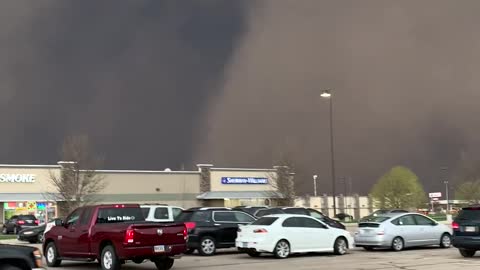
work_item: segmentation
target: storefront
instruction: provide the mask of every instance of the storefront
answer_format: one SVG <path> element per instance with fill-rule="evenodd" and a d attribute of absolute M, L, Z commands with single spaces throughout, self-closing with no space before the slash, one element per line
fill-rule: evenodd
<path fill-rule="evenodd" d="M 142 204 L 155 203 L 162 203 L 187 208 L 199 206 L 223 206 L 232 207 L 240 205 L 276 205 L 277 201 L 281 196 L 276 192 L 272 184 L 276 173 L 276 169 L 249 169 L 227 168 L 215 168 L 211 165 L 198 165 L 198 171 L 171 171 L 113 170 L 97 170 L 96 173 L 100 174 L 106 184 L 105 189 L 98 193 L 95 198 L 98 203 L 138 203 Z M 57 198 L 56 189 L 52 184 L 52 176 L 60 177 L 65 162 L 59 162 L 58 165 L 0 165 L 0 224 L 13 215 L 24 214 L 33 214 L 43 222 L 65 214 L 60 211 L 62 202 L 54 200 Z"/>
<path fill-rule="evenodd" d="M 203 201 L 203 205 L 210 206 L 217 206 L 232 207 L 245 205 L 254 206 L 273 206 L 278 205 L 282 196 L 276 190 L 274 186 L 275 177 L 277 172 L 276 169 L 221 168 L 215 168 L 211 165 L 199 165 L 205 179 L 205 181 L 209 181 L 209 186 L 196 198 Z"/>

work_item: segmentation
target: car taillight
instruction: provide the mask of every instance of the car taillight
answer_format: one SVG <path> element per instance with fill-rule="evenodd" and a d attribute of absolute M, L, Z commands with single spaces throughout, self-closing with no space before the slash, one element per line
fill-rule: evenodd
<path fill-rule="evenodd" d="M 127 229 L 125 234 L 125 238 L 124 243 L 133 243 L 134 241 L 134 230 L 132 229 Z"/>
<path fill-rule="evenodd" d="M 188 231 L 186 227 L 184 227 L 183 232 L 184 240 L 187 240 L 188 238 Z"/>
<path fill-rule="evenodd" d="M 39 220 L 36 220 L 34 221 L 36 225 L 39 225 Z"/>
<path fill-rule="evenodd" d="M 33 253 L 34 255 L 35 260 L 36 268 L 42 268 L 43 265 L 42 256 L 41 252 L 37 249 L 35 249 Z"/>
<path fill-rule="evenodd" d="M 187 222 L 183 223 L 185 224 L 187 231 L 188 232 L 190 232 L 196 228 L 196 223 L 194 222 Z"/>
<path fill-rule="evenodd" d="M 263 229 L 256 229 L 252 232 L 257 233 L 267 233 L 268 231 L 267 230 L 262 228 Z"/>
<path fill-rule="evenodd" d="M 459 230 L 459 224 L 455 222 L 452 222 L 452 229 L 455 230 Z"/>
<path fill-rule="evenodd" d="M 21 225 L 25 224 L 25 221 L 21 220 L 19 220 L 18 219 L 17 224 Z"/>

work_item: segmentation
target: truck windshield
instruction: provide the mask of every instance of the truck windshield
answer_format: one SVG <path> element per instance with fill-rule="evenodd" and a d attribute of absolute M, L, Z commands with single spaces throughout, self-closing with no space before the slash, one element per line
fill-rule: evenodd
<path fill-rule="evenodd" d="M 145 218 L 142 212 L 141 208 L 128 207 L 130 208 L 103 208 L 99 209 L 97 219 L 97 224 L 114 223 L 119 223 L 138 222 L 145 221 Z"/>

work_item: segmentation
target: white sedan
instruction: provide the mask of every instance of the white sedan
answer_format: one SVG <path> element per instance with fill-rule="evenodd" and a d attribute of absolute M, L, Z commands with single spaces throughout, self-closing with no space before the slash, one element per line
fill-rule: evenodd
<path fill-rule="evenodd" d="M 256 257 L 263 253 L 272 253 L 278 258 L 286 258 L 293 253 L 322 252 L 332 252 L 338 255 L 342 255 L 346 253 L 348 249 L 354 247 L 354 240 L 348 231 L 331 227 L 315 218 L 303 215 L 283 214 L 263 216 L 249 225 L 239 226 L 236 242 L 236 246 L 241 252 L 245 252 L 251 256 Z"/>

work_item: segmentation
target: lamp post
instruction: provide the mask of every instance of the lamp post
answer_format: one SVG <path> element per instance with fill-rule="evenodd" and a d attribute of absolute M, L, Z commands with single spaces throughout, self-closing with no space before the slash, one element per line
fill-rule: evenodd
<path fill-rule="evenodd" d="M 449 184 L 447 177 L 447 173 L 448 167 L 445 166 L 440 168 L 442 170 L 443 174 L 443 182 L 445 185 L 446 192 L 445 192 L 447 204 L 446 202 L 446 211 L 448 215 L 450 209 L 449 204 L 449 188 L 448 184 Z"/>
<path fill-rule="evenodd" d="M 331 164 L 331 168 L 332 186 L 333 206 L 334 216 L 336 216 L 336 200 L 335 179 L 336 179 L 335 172 L 335 168 L 334 149 L 334 145 L 333 124 L 333 103 L 332 99 L 333 99 L 330 88 L 322 91 L 321 96 L 321 97 L 329 100 L 330 123 L 330 144 Z"/>
<path fill-rule="evenodd" d="M 317 181 L 316 181 L 318 177 L 318 175 L 313 175 L 314 191 L 314 197 L 318 196 L 317 195 Z"/>

